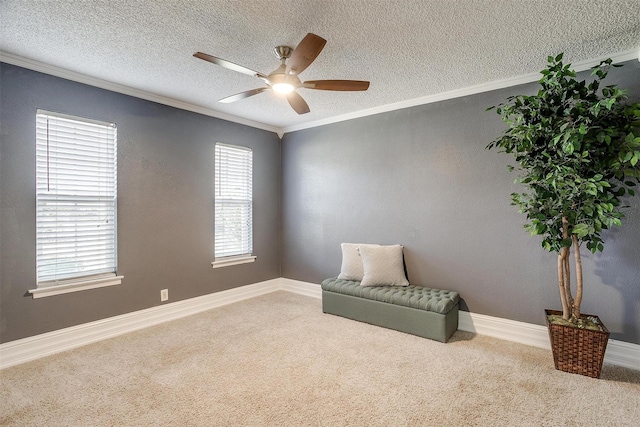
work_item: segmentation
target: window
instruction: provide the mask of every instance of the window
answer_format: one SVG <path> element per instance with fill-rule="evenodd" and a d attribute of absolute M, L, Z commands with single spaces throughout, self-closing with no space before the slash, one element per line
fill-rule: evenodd
<path fill-rule="evenodd" d="M 37 289 L 30 291 L 35 298 L 91 288 L 120 284 L 122 277 L 116 275 L 117 254 L 116 225 L 117 177 L 116 152 L 116 126 L 112 123 L 106 123 L 37 110 L 36 119 L 36 245 Z"/>
<path fill-rule="evenodd" d="M 215 267 L 249 262 L 253 262 L 255 258 L 252 254 L 252 152 L 250 148 L 215 143 L 215 152 L 215 261 L 211 264 Z"/>

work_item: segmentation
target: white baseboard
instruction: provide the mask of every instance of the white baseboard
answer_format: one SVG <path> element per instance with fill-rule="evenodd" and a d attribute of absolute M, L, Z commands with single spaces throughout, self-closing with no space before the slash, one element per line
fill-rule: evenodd
<path fill-rule="evenodd" d="M 0 369 L 19 364 L 123 334 L 202 312 L 211 309 L 275 291 L 281 288 L 281 278 L 262 282 L 172 303 L 104 319 L 5 343 L 0 344 Z"/>
<path fill-rule="evenodd" d="M 0 344 L 0 369 L 26 362 L 119 335 L 180 318 L 275 291 L 285 291 L 321 299 L 321 289 L 319 285 L 285 278 L 278 278 L 262 282 L 134 312 L 18 340 Z M 550 349 L 547 327 L 461 311 L 459 315 L 459 330 L 466 331 L 546 349 Z M 605 357 L 605 363 L 640 370 L 640 345 L 610 339 Z"/>
<path fill-rule="evenodd" d="M 459 330 L 493 337 L 505 340 L 551 350 L 547 327 L 522 322 L 463 311 L 459 311 Z M 604 361 L 606 363 L 631 369 L 640 370 L 640 345 L 609 339 Z M 297 287 L 304 289 L 310 285 L 317 288 L 317 297 L 321 298 L 321 291 L 318 286 L 302 282 L 293 281 L 289 279 L 282 279 L 290 282 L 290 288 Z"/>
<path fill-rule="evenodd" d="M 547 327 L 520 322 L 506 319 L 460 311 L 459 316 L 459 330 L 481 334 L 505 340 L 551 350 Z M 609 339 L 605 355 L 604 362 L 610 364 L 640 370 L 640 345 Z"/>
<path fill-rule="evenodd" d="M 310 297 L 321 299 L 322 295 L 322 291 L 320 285 L 312 283 L 299 281 L 285 278 L 281 278 L 281 290 L 283 290 L 303 295 Z"/>
<path fill-rule="evenodd" d="M 458 329 L 463 331 L 470 332 L 537 347 L 550 349 L 549 339 L 548 335 L 547 328 L 543 326 L 516 321 L 463 311 L 460 311 Z"/>

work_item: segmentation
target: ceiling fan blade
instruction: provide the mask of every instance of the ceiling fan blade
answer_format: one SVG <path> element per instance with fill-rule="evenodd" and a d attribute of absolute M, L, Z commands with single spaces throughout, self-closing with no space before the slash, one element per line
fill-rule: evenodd
<path fill-rule="evenodd" d="M 270 87 L 264 87 L 255 89 L 243 92 L 220 99 L 218 102 L 225 103 L 230 103 L 256 95 L 262 92 L 270 90 Z"/>
<path fill-rule="evenodd" d="M 245 67 L 223 59 L 214 56 L 199 52 L 197 52 L 192 56 L 215 64 L 234 71 L 264 79 L 268 77 L 262 73 L 255 71 Z"/>
<path fill-rule="evenodd" d="M 323 49 L 327 41 L 321 37 L 311 33 L 308 33 L 305 37 L 294 50 L 287 62 L 286 74 L 293 74 L 297 75 L 301 73 L 313 62 Z"/>
<path fill-rule="evenodd" d="M 310 89 L 338 91 L 365 91 L 369 88 L 370 82 L 366 81 L 348 80 L 312 80 L 303 82 L 303 87 Z"/>
<path fill-rule="evenodd" d="M 306 102 L 297 92 L 294 91 L 287 94 L 287 99 L 291 107 L 299 114 L 304 114 L 310 112 L 310 108 Z"/>

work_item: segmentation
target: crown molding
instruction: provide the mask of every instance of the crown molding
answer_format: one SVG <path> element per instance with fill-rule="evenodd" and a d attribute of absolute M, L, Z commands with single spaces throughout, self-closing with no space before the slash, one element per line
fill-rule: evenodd
<path fill-rule="evenodd" d="M 442 101 L 505 88 L 537 81 L 540 77 L 539 72 L 488 82 L 468 87 L 384 105 L 315 121 L 300 124 L 281 128 L 224 113 L 208 108 L 115 83 L 5 52 L 0 50 L 0 61 L 74 81 L 170 106 L 240 124 L 276 133 L 280 139 L 287 133 L 368 116 Z M 574 70 L 580 72 L 599 64 L 604 59 L 611 58 L 615 64 L 635 59 L 640 60 L 640 49 L 634 49 L 579 62 L 573 63 Z"/>
<path fill-rule="evenodd" d="M 100 88 L 146 100 L 181 109 L 232 122 L 276 133 L 281 135 L 283 130 L 277 127 L 228 114 L 208 108 L 141 90 L 87 75 L 38 61 L 26 58 L 6 52 L 0 50 L 0 61 L 32 70 L 77 82 Z"/>
<path fill-rule="evenodd" d="M 489 82 L 468 87 L 398 102 L 324 119 L 283 128 L 283 133 L 291 132 L 325 125 L 392 111 L 402 109 L 413 107 L 471 95 L 505 88 L 527 83 L 538 81 L 541 73 L 537 72 Z M 636 59 L 640 61 L 640 49 L 634 49 L 592 59 L 577 62 L 572 64 L 575 71 L 579 72 L 587 70 L 594 66 L 598 65 L 601 61 L 611 57 L 614 63 L 618 63 Z"/>

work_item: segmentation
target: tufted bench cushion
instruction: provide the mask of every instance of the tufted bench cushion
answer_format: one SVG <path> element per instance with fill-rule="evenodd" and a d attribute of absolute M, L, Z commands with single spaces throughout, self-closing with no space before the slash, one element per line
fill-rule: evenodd
<path fill-rule="evenodd" d="M 398 286 L 384 286 L 366 287 L 360 286 L 360 282 L 333 278 L 322 281 L 323 312 L 333 314 L 385 327 L 444 342 L 457 330 L 458 322 L 458 308 L 460 298 L 458 292 L 410 285 L 406 287 Z"/>
<path fill-rule="evenodd" d="M 459 300 L 459 294 L 454 291 L 442 290 L 410 285 L 405 287 L 403 286 L 360 286 L 359 282 L 334 278 L 330 278 L 323 281 L 320 287 L 324 290 L 393 304 L 442 314 L 446 314 L 458 304 Z"/>

